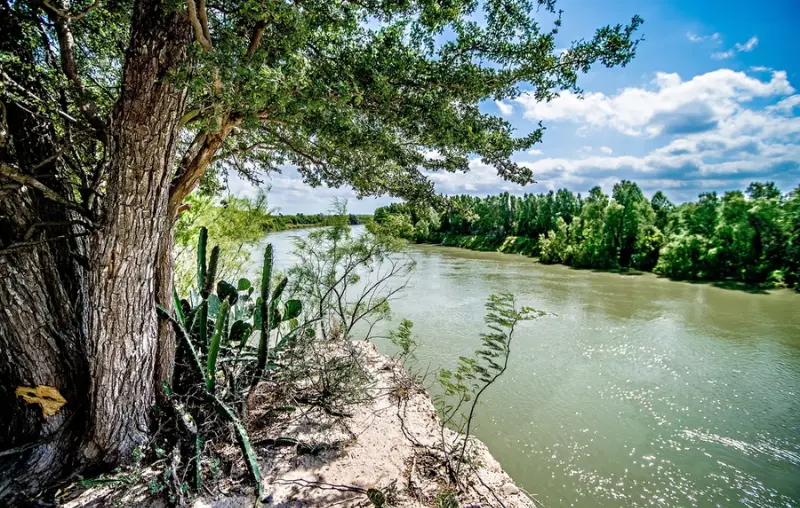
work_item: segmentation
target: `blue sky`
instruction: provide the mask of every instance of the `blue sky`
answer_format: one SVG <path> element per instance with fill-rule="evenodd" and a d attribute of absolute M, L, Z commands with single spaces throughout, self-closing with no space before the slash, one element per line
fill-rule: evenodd
<path fill-rule="evenodd" d="M 565 48 L 572 40 L 590 37 L 595 29 L 606 24 L 625 23 L 636 13 L 645 19 L 641 32 L 645 37 L 633 62 L 625 68 L 594 69 L 578 81 L 585 93 L 582 100 L 566 92 L 548 104 L 537 103 L 527 96 L 500 103 L 488 100 L 481 108 L 509 120 L 521 136 L 529 131 L 541 120 L 547 129 L 542 144 L 514 156 L 517 161 L 530 166 L 538 183 L 523 187 L 500 180 L 491 168 L 474 159 L 469 174 L 431 174 L 438 191 L 448 194 L 536 193 L 564 187 L 581 193 L 598 184 L 608 193 L 615 182 L 625 178 L 637 181 L 648 196 L 661 189 L 675 202 L 695 199 L 700 192 L 742 189 L 753 180 L 774 180 L 786 192 L 800 184 L 800 57 L 800 39 L 795 31 L 800 20 L 800 1 L 707 1 L 560 0 L 556 6 L 564 11 L 561 35 Z M 384 198 L 357 201 L 349 189 L 308 188 L 291 168 L 271 177 L 270 205 L 285 213 L 326 211 L 332 198 L 349 198 L 350 212 L 367 213 L 391 200 Z M 238 194 L 251 194 L 249 186 L 232 178 L 231 190 Z"/>

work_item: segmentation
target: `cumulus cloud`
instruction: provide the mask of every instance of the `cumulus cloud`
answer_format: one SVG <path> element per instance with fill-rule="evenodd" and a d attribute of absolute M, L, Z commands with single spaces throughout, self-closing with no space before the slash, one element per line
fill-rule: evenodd
<path fill-rule="evenodd" d="M 612 96 L 601 93 L 588 93 L 582 98 L 568 91 L 548 103 L 540 103 L 532 94 L 525 94 L 515 100 L 523 107 L 525 118 L 537 121 L 569 120 L 582 123 L 584 127 L 600 128 L 609 126 L 627 135 L 654 137 L 661 134 L 683 134 L 708 131 L 740 110 L 743 104 L 755 98 L 767 98 L 792 94 L 794 90 L 787 79 L 786 72 L 773 72 L 768 82 L 728 69 L 720 69 L 683 81 L 678 74 L 658 72 L 653 82 L 654 88 L 627 88 Z"/>
<path fill-rule="evenodd" d="M 715 33 L 708 35 L 704 35 L 706 36 L 696 34 L 692 32 L 687 32 L 686 36 L 691 42 L 696 43 L 707 41 L 712 41 L 716 42 L 720 41 L 721 37 L 719 33 Z"/>
<path fill-rule="evenodd" d="M 750 52 L 755 49 L 758 44 L 758 38 L 754 36 L 744 43 L 736 43 L 733 48 L 723 52 L 718 52 L 711 54 L 712 58 L 719 59 L 727 59 L 733 57 L 736 53 L 745 52 Z"/>
<path fill-rule="evenodd" d="M 753 50 L 757 46 L 758 42 L 758 38 L 756 36 L 752 36 L 747 42 L 743 44 L 737 43 L 735 44 L 735 48 L 737 52 L 749 52 Z"/>
<path fill-rule="evenodd" d="M 471 163 L 475 175 L 443 175 L 435 177 L 437 189 L 448 194 L 467 193 L 477 195 L 491 194 L 507 190 L 520 194 L 526 192 L 544 192 L 564 187 L 583 192 L 595 185 L 609 187 L 621 179 L 634 179 L 648 194 L 662 189 L 673 199 L 679 201 L 695 199 L 698 193 L 713 190 L 742 189 L 753 180 L 772 180 L 787 191 L 795 187 L 800 179 L 800 117 L 796 114 L 800 100 L 783 72 L 774 72 L 768 80 L 758 80 L 733 71 L 723 70 L 698 76 L 686 82 L 674 74 L 658 74 L 654 83 L 656 89 L 628 88 L 613 96 L 595 93 L 581 101 L 573 96 L 559 98 L 548 104 L 538 106 L 521 99 L 527 118 L 574 121 L 597 128 L 608 128 L 630 135 L 643 137 L 655 133 L 670 133 L 661 145 L 642 155 L 618 154 L 608 146 L 582 147 L 571 157 L 546 157 L 519 163 L 531 169 L 538 183 L 524 188 L 506 184 L 491 168 L 477 161 Z M 764 108 L 749 102 L 756 97 L 776 101 Z"/>
<path fill-rule="evenodd" d="M 503 116 L 510 116 L 513 112 L 513 106 L 502 101 L 495 101 L 495 103 Z"/>
<path fill-rule="evenodd" d="M 349 213 L 371 213 L 377 207 L 389 204 L 397 199 L 387 197 L 358 199 L 354 191 L 348 187 L 337 188 L 321 187 L 312 187 L 304 183 L 300 175 L 294 167 L 289 166 L 282 168 L 282 173 L 274 173 L 265 178 L 265 187 L 269 188 L 268 197 L 269 207 L 276 209 L 277 213 L 289 214 L 302 213 L 325 213 L 329 211 L 334 200 L 339 199 L 347 200 Z M 259 189 L 249 182 L 232 173 L 228 179 L 228 189 L 232 194 L 240 196 L 255 197 Z"/>
<path fill-rule="evenodd" d="M 531 155 L 535 156 L 542 155 L 543 151 L 539 149 L 532 149 L 527 151 L 528 154 Z"/>

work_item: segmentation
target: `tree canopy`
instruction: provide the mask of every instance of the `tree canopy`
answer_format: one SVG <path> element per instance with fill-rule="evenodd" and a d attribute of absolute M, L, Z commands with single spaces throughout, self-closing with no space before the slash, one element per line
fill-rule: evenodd
<path fill-rule="evenodd" d="M 607 66 L 624 65 L 633 57 L 638 41 L 634 33 L 642 21 L 637 15 L 628 24 L 599 28 L 591 38 L 573 42 L 565 52 L 555 48 L 562 17 L 553 0 L 493 0 L 480 3 L 473 0 L 353 1 L 305 0 L 274 2 L 243 0 L 189 1 L 171 6 L 184 12 L 195 33 L 191 53 L 181 69 L 163 77 L 186 86 L 186 110 L 181 120 L 181 150 L 173 181 L 172 203 L 176 206 L 206 174 L 213 179 L 232 169 L 255 181 L 263 171 L 278 171 L 287 164 L 295 165 L 307 183 L 351 186 L 361 195 L 393 194 L 413 198 L 431 194 L 432 186 L 424 170 L 467 171 L 470 157 L 477 155 L 506 179 L 524 184 L 533 180 L 530 170 L 512 162 L 511 155 L 542 140 L 542 125 L 517 138 L 507 120 L 480 112 L 481 100 L 514 98 L 526 91 L 545 101 L 562 90 L 578 91 L 577 76 L 597 63 Z M 0 59 L 3 70 L 1 96 L 45 116 L 54 126 L 68 171 L 85 200 L 103 183 L 109 122 L 123 86 L 122 71 L 129 45 L 131 6 L 128 1 L 60 3 L 4 0 L 1 8 L 6 22 L 15 24 L 20 40 L 5 44 Z M 548 28 L 538 18 L 554 20 Z"/>

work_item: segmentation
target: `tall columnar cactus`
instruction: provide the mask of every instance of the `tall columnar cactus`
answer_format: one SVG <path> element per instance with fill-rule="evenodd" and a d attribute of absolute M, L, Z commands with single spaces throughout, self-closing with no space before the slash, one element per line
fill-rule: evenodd
<path fill-rule="evenodd" d="M 209 296 L 213 289 L 216 276 L 220 252 L 220 247 L 215 245 L 212 249 L 203 284 L 201 287 L 201 295 L 205 300 Z"/>
<path fill-rule="evenodd" d="M 270 289 L 273 267 L 273 248 L 272 244 L 268 244 L 265 250 L 262 270 L 261 291 L 259 300 L 260 304 L 261 327 L 261 331 L 258 349 L 258 354 L 254 384 L 260 377 L 265 367 L 268 353 L 268 340 L 269 336 L 271 311 L 270 306 Z"/>
<path fill-rule="evenodd" d="M 216 378 L 216 368 L 218 355 L 222 340 L 226 328 L 225 324 L 230 308 L 229 300 L 225 300 L 222 304 L 216 322 L 215 330 L 208 348 L 206 380 L 207 389 L 210 393 L 214 393 Z"/>
<path fill-rule="evenodd" d="M 200 230 L 198 239 L 197 260 L 197 288 L 199 289 L 203 288 L 206 278 L 206 250 L 208 234 L 207 228 L 203 227 Z"/>

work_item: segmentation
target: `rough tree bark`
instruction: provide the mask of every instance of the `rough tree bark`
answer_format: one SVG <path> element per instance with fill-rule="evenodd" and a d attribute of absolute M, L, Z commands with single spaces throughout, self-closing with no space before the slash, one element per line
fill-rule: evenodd
<path fill-rule="evenodd" d="M 191 39 L 191 26 L 166 0 L 136 0 L 133 7 L 131 37 L 126 56 L 122 89 L 107 130 L 110 161 L 105 194 L 91 235 L 81 225 L 69 224 L 73 214 L 29 187 L 4 184 L 0 201 L 0 250 L 23 241 L 35 223 L 62 223 L 47 229 L 47 238 L 80 234 L 85 236 L 55 240 L 0 255 L 0 402 L 14 410 L 0 413 L 0 505 L 17 495 L 29 495 L 80 467 L 125 462 L 148 435 L 150 409 L 155 400 L 158 382 L 170 376 L 175 343 L 159 345 L 155 303 L 171 292 L 171 237 L 173 216 L 168 213 L 169 194 L 180 120 L 187 92 L 173 81 L 170 74 L 184 62 Z M 54 151 L 51 128 L 10 104 L 6 104 L 9 139 L 14 153 L 0 152 L 0 161 L 13 159 L 19 169 L 46 180 L 59 172 L 57 157 L 51 165 L 35 166 Z M 55 416 L 45 417 L 38 406 L 25 404 L 13 394 L 16 386 L 54 385 L 68 402 Z M 58 178 L 46 183 L 56 188 Z"/>
<path fill-rule="evenodd" d="M 150 0 L 135 3 L 131 43 L 126 56 L 122 95 L 112 118 L 112 155 L 107 187 L 109 191 L 103 209 L 103 230 L 95 237 L 90 255 L 90 303 L 88 353 L 91 388 L 91 437 L 85 453 L 92 459 L 101 457 L 104 462 L 114 463 L 129 456 L 135 447 L 144 443 L 149 431 L 149 411 L 155 401 L 155 367 L 158 327 L 155 309 L 158 249 L 163 233 L 171 233 L 167 211 L 174 156 L 178 137 L 178 124 L 184 108 L 185 90 L 175 86 L 169 75 L 185 58 L 189 40 L 188 25 L 174 13 L 166 13 L 164 4 Z"/>

